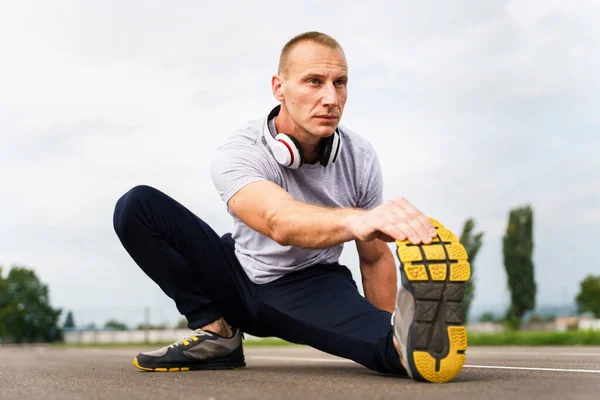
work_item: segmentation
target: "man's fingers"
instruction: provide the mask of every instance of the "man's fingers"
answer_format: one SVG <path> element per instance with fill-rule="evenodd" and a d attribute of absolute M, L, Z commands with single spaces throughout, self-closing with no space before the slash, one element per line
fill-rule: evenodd
<path fill-rule="evenodd" d="M 402 217 L 402 213 L 392 207 L 388 207 L 381 215 L 381 219 L 385 222 L 382 231 L 387 234 L 394 236 L 399 240 L 403 240 L 407 239 L 414 244 L 419 244 L 422 240 L 420 236 Z"/>
<path fill-rule="evenodd" d="M 404 198 L 400 198 L 394 202 L 402 209 L 405 214 L 404 218 L 416 232 L 418 232 L 424 242 L 428 244 L 432 242 L 429 240 L 437 235 L 435 229 L 427 217 L 419 210 Z"/>
<path fill-rule="evenodd" d="M 427 217 L 407 200 L 402 197 L 392 201 L 394 208 L 393 212 L 401 219 L 407 223 L 421 239 L 426 244 L 431 243 L 431 239 L 435 237 L 437 233 L 436 233 L 435 229 Z"/>
<path fill-rule="evenodd" d="M 409 226 L 412 233 L 412 239 L 410 239 L 415 245 L 422 241 L 427 244 L 431 242 L 431 234 L 423 224 L 419 218 L 422 214 L 413 207 L 403 208 L 407 203 L 400 201 L 392 201 L 390 211 L 392 213 L 400 220 Z"/>
<path fill-rule="evenodd" d="M 394 218 L 390 218 L 390 212 L 381 212 L 375 216 L 373 223 L 373 228 L 378 231 L 393 238 L 401 241 L 407 239 L 408 235 L 397 222 Z"/>
<path fill-rule="evenodd" d="M 432 238 L 436 237 L 437 233 L 435 229 L 427 217 L 421 213 L 420 213 L 410 220 L 411 225 L 415 227 L 415 228 L 421 235 L 423 239 L 424 243 L 429 244 Z"/>
<path fill-rule="evenodd" d="M 437 236 L 437 232 L 435 228 L 429 219 L 425 215 L 421 214 L 419 217 L 419 219 L 427 231 L 428 235 L 430 235 L 430 237 L 434 238 Z"/>
<path fill-rule="evenodd" d="M 419 217 L 421 215 L 410 214 L 407 218 L 407 222 L 419 235 L 423 242 L 427 244 L 431 242 L 431 235 L 427 228 L 426 229 Z"/>
<path fill-rule="evenodd" d="M 392 239 L 401 241 L 407 239 L 414 244 L 418 244 L 422 243 L 429 244 L 436 235 L 435 229 L 427 217 L 420 211 L 404 198 L 400 198 L 388 202 L 377 210 L 372 216 L 371 225 L 373 229 L 378 231 Z"/>
<path fill-rule="evenodd" d="M 379 230 L 383 233 L 393 237 L 397 240 L 402 241 L 409 238 L 409 234 L 404 230 L 402 226 L 401 226 L 393 220 L 391 221 L 387 219 L 382 217 L 381 220 L 382 221 Z"/>

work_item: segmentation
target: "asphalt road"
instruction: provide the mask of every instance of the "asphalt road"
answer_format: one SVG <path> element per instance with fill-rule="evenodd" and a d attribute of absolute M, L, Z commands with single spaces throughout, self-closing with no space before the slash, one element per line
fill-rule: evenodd
<path fill-rule="evenodd" d="M 56 348 L 43 347 L 17 348 L 4 346 L 0 348 L 0 399 L 152 399 L 156 398 L 175 399 L 329 399 L 463 399 L 591 399 L 600 397 L 600 347 L 525 348 L 521 347 L 471 347 L 467 352 L 467 362 L 460 374 L 453 382 L 444 384 L 417 383 L 412 380 L 376 374 L 350 361 L 337 358 L 306 347 L 246 347 L 247 368 L 233 371 L 197 371 L 170 373 L 154 373 L 137 370 L 132 364 L 132 357 L 143 348 L 128 349 Z"/>

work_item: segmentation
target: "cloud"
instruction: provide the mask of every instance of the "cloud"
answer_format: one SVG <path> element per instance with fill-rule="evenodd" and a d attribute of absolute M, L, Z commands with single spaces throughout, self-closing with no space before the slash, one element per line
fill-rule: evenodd
<path fill-rule="evenodd" d="M 117 198 L 130 188 L 141 183 L 153 185 L 181 201 L 222 233 L 231 229 L 231 222 L 209 179 L 208 162 L 211 151 L 234 129 L 274 105 L 268 80 L 276 68 L 279 49 L 292 35 L 312 28 L 330 33 L 342 43 L 350 65 L 349 98 L 343 122 L 374 143 L 382 162 L 386 198 L 402 196 L 458 233 L 467 217 L 476 217 L 478 228 L 486 232 L 484 245 L 476 263 L 477 288 L 476 303 L 482 307 L 508 304 L 500 245 L 510 208 L 531 202 L 535 211 L 535 260 L 540 304 L 569 302 L 576 293 L 578 280 L 598 266 L 593 254 L 594 239 L 598 237 L 600 174 L 594 151 L 598 148 L 598 71 L 599 7 L 591 2 L 537 1 L 511 2 L 382 2 L 263 2 L 265 9 L 233 1 L 200 6 L 197 2 L 178 2 L 177 8 L 162 2 L 62 2 L 62 6 L 44 7 L 32 2 L 13 3 L 0 13 L 2 63 L 0 67 L 0 206 L 0 263 L 6 266 L 18 262 L 34 266 L 49 284 L 53 301 L 60 306 L 90 310 L 109 305 L 136 309 L 146 304 L 175 312 L 170 300 L 144 275 L 123 250 L 112 230 L 112 211 Z M 360 285 L 355 248 L 349 243 L 342 257 Z"/>

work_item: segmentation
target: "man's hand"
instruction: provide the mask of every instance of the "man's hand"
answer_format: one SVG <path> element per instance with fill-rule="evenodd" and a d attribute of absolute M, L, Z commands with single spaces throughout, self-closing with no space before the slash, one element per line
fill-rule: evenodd
<path fill-rule="evenodd" d="M 427 217 L 404 198 L 400 198 L 389 201 L 369 211 L 348 216 L 346 220 L 346 225 L 352 236 L 361 241 L 369 241 L 377 238 L 384 241 L 389 242 L 408 239 L 412 244 L 429 244 L 436 235 L 435 229 Z"/>
<path fill-rule="evenodd" d="M 279 186 L 269 181 L 258 181 L 249 184 L 242 188 L 229 200 L 228 205 L 237 216 L 251 228 L 271 238 L 281 245 L 315 249 L 326 249 L 351 240 L 369 241 L 378 238 L 386 242 L 409 239 L 413 244 L 430 243 L 435 234 L 435 229 L 427 218 L 406 200 L 401 198 L 387 202 L 369 211 L 353 208 L 335 208 L 312 205 L 296 200 L 287 192 Z"/>

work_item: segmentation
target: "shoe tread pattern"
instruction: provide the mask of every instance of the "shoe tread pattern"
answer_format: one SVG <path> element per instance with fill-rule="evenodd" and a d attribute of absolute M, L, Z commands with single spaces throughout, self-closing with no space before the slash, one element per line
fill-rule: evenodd
<path fill-rule="evenodd" d="M 461 304 L 464 294 L 465 283 L 470 277 L 470 266 L 467 253 L 457 236 L 436 220 L 429 218 L 436 229 L 437 236 L 430 245 L 413 245 L 408 240 L 396 242 L 398 259 L 400 260 L 403 285 L 412 292 L 415 300 L 415 311 L 413 323 L 410 329 L 410 338 L 408 348 L 409 363 L 415 379 L 437 383 L 447 382 L 455 378 L 461 370 L 466 358 L 467 336 Z"/>

